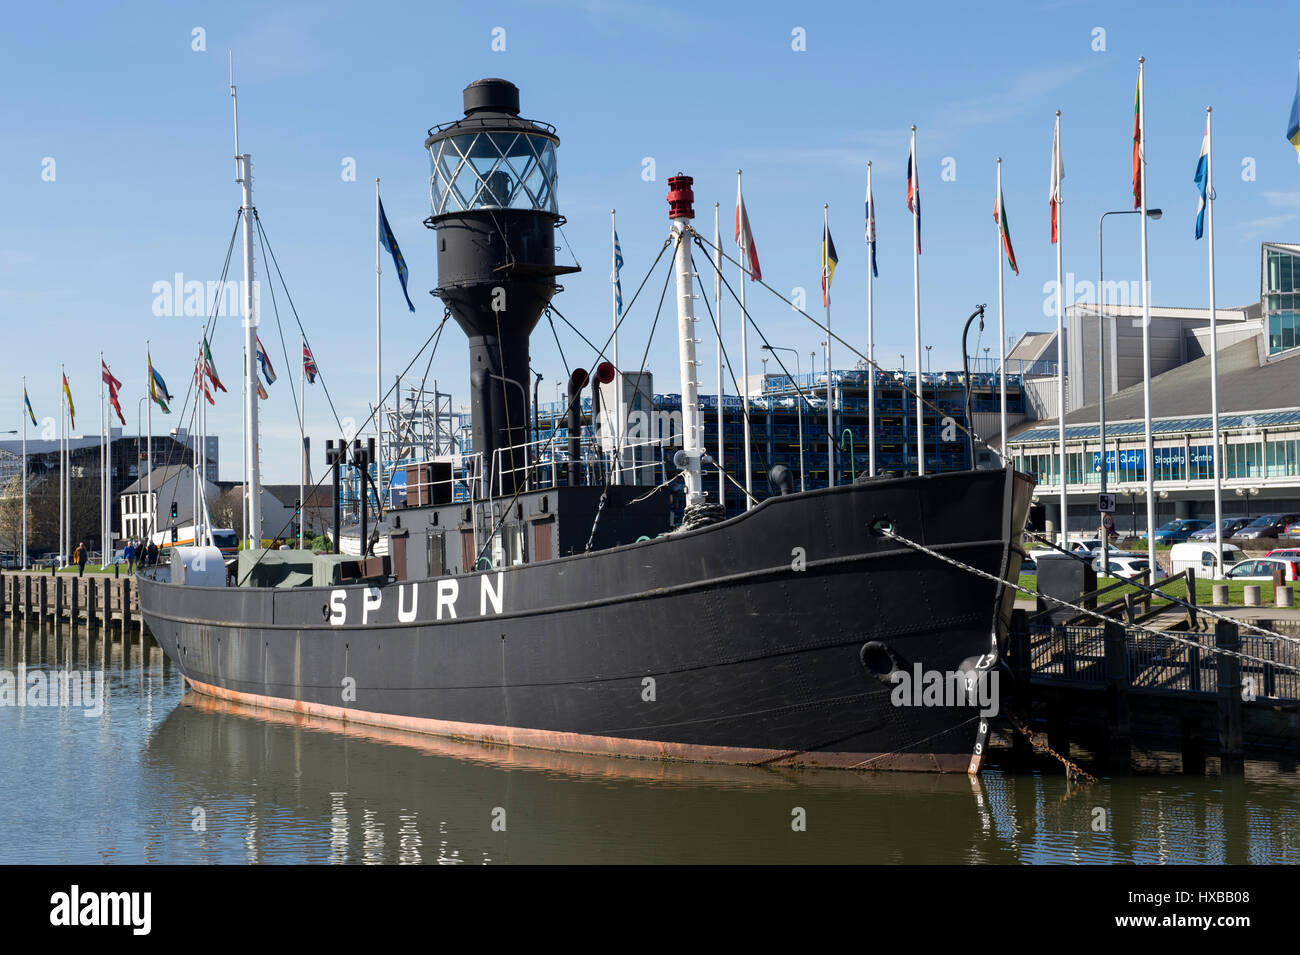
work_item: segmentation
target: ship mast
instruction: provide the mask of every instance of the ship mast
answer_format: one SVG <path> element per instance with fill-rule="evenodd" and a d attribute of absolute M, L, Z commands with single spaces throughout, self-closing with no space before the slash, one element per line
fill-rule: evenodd
<path fill-rule="evenodd" d="M 701 476 L 702 440 L 702 424 L 699 403 L 698 365 L 695 346 L 694 281 L 690 247 L 693 213 L 692 177 L 679 174 L 668 179 L 669 216 L 675 244 L 679 353 L 682 392 L 683 448 L 674 458 L 674 464 L 684 472 L 687 510 L 705 502 Z"/>
<path fill-rule="evenodd" d="M 258 455 L 258 424 L 257 319 L 254 290 L 253 218 L 251 155 L 240 153 L 236 88 L 233 79 L 233 58 L 230 67 L 230 90 L 234 111 L 236 182 L 242 186 L 242 212 L 244 268 L 245 390 L 245 491 L 244 512 L 248 538 L 246 546 L 256 548 L 261 546 L 260 469 Z"/>

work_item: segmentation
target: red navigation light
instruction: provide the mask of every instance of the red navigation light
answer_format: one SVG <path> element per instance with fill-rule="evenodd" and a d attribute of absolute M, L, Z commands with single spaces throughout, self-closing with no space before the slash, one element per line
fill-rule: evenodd
<path fill-rule="evenodd" d="M 674 219 L 682 218 L 693 219 L 694 215 L 693 208 L 694 195 L 692 190 L 693 178 L 680 173 L 668 179 L 669 190 L 667 198 L 670 207 L 669 218 Z"/>

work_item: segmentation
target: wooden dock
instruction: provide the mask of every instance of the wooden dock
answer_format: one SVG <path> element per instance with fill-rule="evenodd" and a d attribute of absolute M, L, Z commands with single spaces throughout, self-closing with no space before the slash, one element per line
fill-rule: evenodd
<path fill-rule="evenodd" d="M 133 656 L 140 660 L 149 660 L 150 649 L 158 646 L 143 621 L 133 580 L 127 575 L 53 573 L 6 571 L 0 574 L 0 615 L 12 621 L 13 630 L 38 635 L 42 641 L 48 631 L 61 643 L 65 629 L 72 643 L 84 632 L 88 639 L 87 650 L 93 656 L 95 647 L 99 647 L 106 662 L 110 658 L 112 645 L 120 643 L 122 664 L 127 666 Z"/>
<path fill-rule="evenodd" d="M 1282 634 L 1281 638 L 1257 633 L 1228 620 L 1214 620 L 1212 629 L 1172 630 L 1163 635 L 1113 622 L 1097 627 L 1031 622 L 1026 611 L 1015 610 L 1008 653 L 1015 679 L 1010 708 L 1024 721 L 1046 722 L 1049 747 L 1066 756 L 1075 741 L 1118 770 L 1131 766 L 1133 743 L 1173 746 L 1181 750 L 1185 772 L 1203 772 L 1207 753 L 1217 754 L 1222 773 L 1239 774 L 1248 754 L 1300 752 L 1300 672 L 1300 626 L 1292 619 L 1251 621 L 1257 626 Z M 1015 746 L 1025 755 L 1027 743 L 1017 740 Z"/>

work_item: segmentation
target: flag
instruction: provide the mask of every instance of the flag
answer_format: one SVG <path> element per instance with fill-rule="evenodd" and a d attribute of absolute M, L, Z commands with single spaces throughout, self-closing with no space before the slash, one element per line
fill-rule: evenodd
<path fill-rule="evenodd" d="M 407 290 L 408 276 L 408 269 L 397 242 L 386 217 L 381 200 L 379 200 L 379 217 L 380 241 L 383 246 L 392 256 L 410 312 L 414 312 L 415 308 L 411 301 Z M 272 376 L 269 383 L 273 383 L 274 379 Z"/>
<path fill-rule="evenodd" d="M 874 202 L 870 187 L 868 186 L 865 201 L 865 237 L 868 244 L 871 273 L 873 277 L 878 277 L 876 258 L 876 234 Z"/>
<path fill-rule="evenodd" d="M 309 384 L 313 384 L 319 374 L 319 370 L 313 356 L 305 342 L 303 343 L 303 357 L 304 371 Z"/>
<path fill-rule="evenodd" d="M 170 410 L 167 403 L 173 399 L 168 390 L 164 380 L 157 370 L 152 367 L 151 356 L 147 355 L 149 376 L 149 397 L 160 406 L 163 412 L 169 414 Z"/>
<path fill-rule="evenodd" d="M 1286 135 L 1287 140 L 1296 150 L 1300 162 L 1300 76 L 1298 76 L 1296 93 L 1291 108 Z"/>
<path fill-rule="evenodd" d="M 823 306 L 829 306 L 829 292 L 834 270 L 839 261 L 829 229 L 828 224 L 824 224 L 824 234 L 821 249 L 821 282 L 823 293 Z"/>
<path fill-rule="evenodd" d="M 260 380 L 257 383 L 257 391 L 258 397 L 262 400 L 267 400 L 269 397 Z"/>
<path fill-rule="evenodd" d="M 72 398 L 68 381 L 65 373 L 63 373 L 63 390 L 65 394 L 67 402 L 71 428 L 75 430 L 75 409 Z"/>
<path fill-rule="evenodd" d="M 1018 275 L 1018 268 L 1011 243 L 1003 193 L 1001 188 L 1001 184 L 999 179 L 995 201 L 995 207 L 993 215 L 995 221 L 999 226 L 1002 247 L 1007 257 L 1008 262 L 1014 273 Z"/>
<path fill-rule="evenodd" d="M 1052 168 L 1049 200 L 1050 210 L 1050 236 L 1052 244 L 1058 243 L 1059 238 L 1060 204 L 1062 200 L 1061 193 L 1061 182 L 1064 177 L 1064 171 L 1059 142 L 1059 115 L 1054 133 L 1052 153 Z"/>
<path fill-rule="evenodd" d="M 1203 237 L 1205 214 L 1208 202 L 1209 174 L 1209 117 L 1207 113 L 1207 124 L 1195 173 L 1194 180 L 1199 192 L 1199 197 L 1195 229 L 1195 237 L 1198 241 Z"/>
<path fill-rule="evenodd" d="M 34 426 L 39 426 L 26 389 L 24 386 L 24 401 L 27 412 Z"/>
<path fill-rule="evenodd" d="M 741 249 L 746 261 L 750 275 L 751 281 L 761 281 L 761 270 L 741 190 L 741 186 L 738 178 L 738 187 L 735 226 L 735 241 Z"/>
<path fill-rule="evenodd" d="M 268 385 L 274 384 L 277 379 L 268 357 L 260 340 L 260 335 L 256 339 L 256 358 L 261 367 L 262 373 L 265 378 Z"/>
<path fill-rule="evenodd" d="M 205 337 L 203 341 L 203 355 L 204 371 L 213 386 L 223 392 L 228 391 L 221 382 L 213 361 L 208 340 Z"/>
<path fill-rule="evenodd" d="M 1132 190 L 1134 198 L 1134 209 L 1141 208 L 1143 195 L 1142 165 L 1144 148 L 1141 132 L 1142 119 L 1141 115 L 1142 81 L 1141 68 L 1138 77 L 1135 95 L 1132 156 Z"/>
<path fill-rule="evenodd" d="M 919 194 L 919 177 L 915 162 L 913 142 L 909 155 L 907 170 L 908 181 L 907 186 L 907 208 L 915 216 L 917 233 L 916 249 L 918 256 L 921 252 L 920 230 L 921 206 Z"/>
<path fill-rule="evenodd" d="M 614 233 L 614 275 L 613 275 L 615 290 L 616 310 L 616 315 L 621 317 L 623 309 L 621 287 L 621 269 L 625 263 L 621 251 L 621 247 L 616 230 Z"/>
<path fill-rule="evenodd" d="M 118 392 L 121 387 L 121 382 L 114 377 L 105 362 L 101 358 L 101 369 L 102 379 L 108 388 L 110 403 L 124 428 L 126 423 L 118 398 Z"/>
<path fill-rule="evenodd" d="M 211 404 L 215 403 L 206 374 L 204 358 L 202 356 L 196 360 L 195 371 L 195 382 L 196 390 L 201 392 L 203 397 Z"/>

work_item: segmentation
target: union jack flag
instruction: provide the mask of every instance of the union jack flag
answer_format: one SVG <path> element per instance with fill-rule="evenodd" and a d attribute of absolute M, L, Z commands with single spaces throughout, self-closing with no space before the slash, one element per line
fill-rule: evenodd
<path fill-rule="evenodd" d="M 305 342 L 303 343 L 303 357 L 304 371 L 309 384 L 313 384 L 319 374 L 319 370 L 312 354 Z"/>

